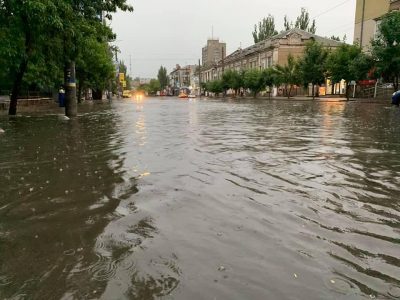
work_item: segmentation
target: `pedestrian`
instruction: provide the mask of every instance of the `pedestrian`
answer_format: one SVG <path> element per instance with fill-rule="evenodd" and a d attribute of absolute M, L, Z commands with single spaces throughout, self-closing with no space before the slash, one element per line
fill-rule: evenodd
<path fill-rule="evenodd" d="M 65 107 L 65 91 L 63 87 L 61 86 L 59 90 L 59 94 L 58 98 L 59 102 L 59 107 Z"/>
<path fill-rule="evenodd" d="M 400 101 L 400 90 L 398 91 L 394 93 L 393 92 L 392 99 L 392 105 L 397 105 L 395 106 L 399 107 Z"/>

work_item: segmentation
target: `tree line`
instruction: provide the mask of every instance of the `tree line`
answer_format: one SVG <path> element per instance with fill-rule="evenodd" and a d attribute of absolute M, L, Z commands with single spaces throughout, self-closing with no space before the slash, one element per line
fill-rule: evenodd
<path fill-rule="evenodd" d="M 48 0 L 27 0 L 23 1 L 9 0 L 0 2 L 0 89 L 11 90 L 9 114 L 14 116 L 17 111 L 17 101 L 23 89 L 50 90 L 64 86 L 66 91 L 66 114 L 76 115 L 76 101 L 83 89 L 92 88 L 98 94 L 109 86 L 115 75 L 115 68 L 113 62 L 113 52 L 118 50 L 109 46 L 109 42 L 115 40 L 115 35 L 106 23 L 118 9 L 124 11 L 134 10 L 125 0 L 60 0 L 56 1 Z"/>
<path fill-rule="evenodd" d="M 254 30 L 252 34 L 254 41 L 254 43 L 258 43 L 271 37 L 278 34 L 278 31 L 276 30 L 275 19 L 270 13 L 267 17 L 262 19 L 259 23 L 254 25 Z M 301 8 L 300 15 L 297 17 L 295 22 L 289 20 L 285 14 L 284 21 L 284 30 L 287 31 L 291 29 L 296 28 L 315 34 L 317 29 L 315 20 L 311 20 L 309 13 L 305 8 Z"/>
<path fill-rule="evenodd" d="M 333 84 L 346 81 L 346 96 L 349 100 L 349 82 L 354 81 L 382 78 L 387 81 L 392 83 L 395 91 L 399 90 L 400 66 L 400 12 L 391 12 L 382 19 L 377 36 L 371 43 L 370 53 L 366 53 L 357 45 L 343 44 L 333 50 L 328 49 L 318 42 L 314 41 L 307 43 L 302 57 L 298 58 L 289 55 L 286 66 L 277 65 L 263 70 L 257 69 L 251 69 L 238 71 L 234 70 L 228 70 L 222 74 L 222 78 L 203 84 L 203 89 L 216 94 L 225 93 L 231 89 L 237 95 L 240 90 L 249 90 L 255 98 L 259 92 L 267 89 L 271 90 L 273 86 L 282 86 L 289 98 L 294 86 L 301 86 L 308 87 L 311 83 L 314 97 L 314 87 L 323 84 L 328 77 Z"/>

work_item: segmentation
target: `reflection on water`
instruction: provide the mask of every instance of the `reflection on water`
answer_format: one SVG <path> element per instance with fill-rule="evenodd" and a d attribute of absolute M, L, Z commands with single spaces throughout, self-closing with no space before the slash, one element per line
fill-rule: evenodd
<path fill-rule="evenodd" d="M 221 101 L 200 100 L 194 101 L 148 99 L 140 102 L 117 102 L 113 106 L 86 112 L 76 120 L 65 122 L 54 116 L 24 116 L 12 119 L 0 117 L 0 126 L 5 132 L 0 139 L 0 298 L 25 299 L 350 299 L 400 299 L 400 186 L 400 123 L 400 112 L 384 105 L 335 102 Z"/>

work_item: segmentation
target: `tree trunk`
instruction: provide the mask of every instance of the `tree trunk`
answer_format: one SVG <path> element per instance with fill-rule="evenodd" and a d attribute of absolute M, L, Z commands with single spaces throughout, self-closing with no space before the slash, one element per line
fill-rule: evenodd
<path fill-rule="evenodd" d="M 68 117 L 76 117 L 77 115 L 77 99 L 76 90 L 75 69 L 75 62 L 71 61 L 66 69 L 67 69 L 66 79 L 67 79 L 65 84 L 66 86 L 66 92 L 65 99 L 66 103 L 65 108 L 65 115 Z"/>
<path fill-rule="evenodd" d="M 332 86 L 331 91 L 332 95 L 335 95 L 335 84 L 332 80 Z"/>
<path fill-rule="evenodd" d="M 17 104 L 18 98 L 20 94 L 22 84 L 22 80 L 27 68 L 28 62 L 26 58 L 24 58 L 21 62 L 15 79 L 13 84 L 11 96 L 10 98 L 9 115 L 16 115 L 17 111 Z"/>
<path fill-rule="evenodd" d="M 350 100 L 349 89 L 349 85 L 347 81 L 346 82 L 346 97 L 348 102 Z"/>
<path fill-rule="evenodd" d="M 288 96 L 287 96 L 289 100 L 291 96 L 292 86 L 293 85 L 290 85 L 289 92 L 288 91 Z"/>
<path fill-rule="evenodd" d="M 93 100 L 102 100 L 103 91 L 98 89 L 94 90 L 92 90 L 92 94 Z"/>
<path fill-rule="evenodd" d="M 17 103 L 19 95 L 21 90 L 22 82 L 25 72 L 26 72 L 29 60 L 32 50 L 32 40 L 31 33 L 29 29 L 28 21 L 26 16 L 21 17 L 25 27 L 25 55 L 20 63 L 13 85 L 10 100 L 9 115 L 16 115 L 17 111 Z"/>
<path fill-rule="evenodd" d="M 78 104 L 79 103 L 81 103 L 82 91 L 83 89 L 82 84 L 79 84 L 78 92 L 77 97 Z"/>
<path fill-rule="evenodd" d="M 315 98 L 315 87 L 313 83 L 312 85 L 312 95 L 313 101 Z"/>
<path fill-rule="evenodd" d="M 395 76 L 393 85 L 394 89 L 394 92 L 397 92 L 399 89 L 399 76 Z"/>

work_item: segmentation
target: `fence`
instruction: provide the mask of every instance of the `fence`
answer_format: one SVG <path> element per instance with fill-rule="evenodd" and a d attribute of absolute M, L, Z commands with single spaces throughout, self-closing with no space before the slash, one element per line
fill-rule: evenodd
<path fill-rule="evenodd" d="M 359 98 L 365 98 L 369 99 L 374 98 L 384 99 L 391 98 L 391 97 L 394 91 L 393 88 L 394 87 L 390 84 L 378 84 L 372 87 L 364 88 L 363 88 L 359 90 L 355 95 Z"/>

